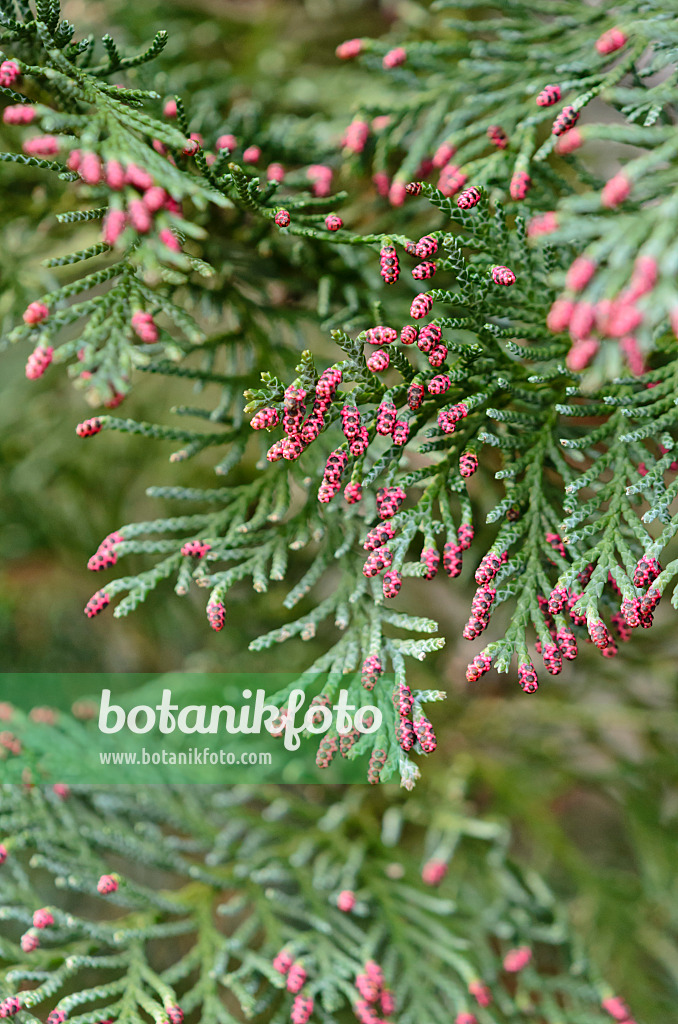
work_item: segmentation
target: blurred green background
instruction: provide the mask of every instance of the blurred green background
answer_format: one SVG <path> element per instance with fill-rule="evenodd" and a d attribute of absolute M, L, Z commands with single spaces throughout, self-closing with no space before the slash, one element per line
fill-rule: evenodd
<path fill-rule="evenodd" d="M 460 581 L 408 582 L 408 600 L 439 620 L 448 645 L 440 655 L 412 671 L 413 686 L 448 689 L 449 701 L 431 708 L 440 748 L 424 765 L 425 780 L 413 794 L 425 816 L 429 803 L 444 798 L 451 775 L 466 777 L 477 812 L 512 821 L 517 856 L 544 874 L 564 900 L 602 972 L 630 1001 L 639 1020 L 659 1024 L 676 1019 L 678 906 L 677 889 L 678 796 L 676 691 L 678 644 L 673 615 L 664 608 L 649 635 L 634 636 L 613 662 L 588 649 L 556 679 L 548 677 L 535 697 L 525 697 L 512 677 L 489 677 L 469 688 L 464 667 L 477 648 L 460 639 L 471 596 L 471 564 Z M 105 432 L 92 446 L 76 439 L 73 425 L 90 414 L 82 395 L 74 391 L 62 369 L 53 368 L 45 381 L 28 382 L 23 373 L 27 349 L 3 353 L 0 413 L 0 644 L 3 671 L 120 672 L 297 670 L 322 651 L 327 634 L 271 652 L 247 653 L 252 638 L 283 623 L 285 585 L 277 584 L 254 600 L 244 585 L 229 606 L 227 627 L 217 635 L 208 628 L 204 612 L 205 594 L 197 589 L 181 600 L 162 587 L 129 619 L 86 619 L 81 608 L 102 581 L 85 567 L 102 537 L 124 523 L 159 515 L 159 504 L 144 495 L 149 484 L 210 485 L 214 480 L 209 463 L 169 464 L 169 446 Z M 216 125 L 232 103 L 268 110 L 272 102 L 294 118 L 323 118 L 334 128 L 347 123 L 359 100 L 381 87 L 357 68 L 338 65 L 332 51 L 345 37 L 394 33 L 397 16 L 416 22 L 418 5 L 357 0 L 194 0 L 136 4 L 123 0 L 65 3 L 65 13 L 83 32 L 111 30 L 123 45 L 145 44 L 161 26 L 170 29 L 170 43 L 160 60 L 155 89 L 191 95 L 194 111 Z M 71 245 L 68 229 L 53 232 L 52 206 L 59 189 L 34 171 L 21 175 L 0 164 L 0 317 L 11 319 L 41 289 L 39 260 Z M 146 377 L 124 406 L 126 416 L 168 422 L 167 409 L 174 396 L 166 382 Z M 475 493 L 479 523 L 488 497 L 480 483 Z"/>

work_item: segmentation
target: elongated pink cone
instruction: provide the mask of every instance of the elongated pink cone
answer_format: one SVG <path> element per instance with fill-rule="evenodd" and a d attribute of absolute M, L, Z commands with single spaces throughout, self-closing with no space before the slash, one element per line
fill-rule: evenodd
<path fill-rule="evenodd" d="M 631 192 L 631 183 L 621 172 L 609 180 L 604 187 L 601 196 L 602 205 L 608 208 L 613 208 L 619 205 L 628 198 Z"/>

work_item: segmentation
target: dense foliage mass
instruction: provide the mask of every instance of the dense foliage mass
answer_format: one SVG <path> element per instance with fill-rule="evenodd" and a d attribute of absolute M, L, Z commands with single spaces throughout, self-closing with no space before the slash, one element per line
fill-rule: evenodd
<path fill-rule="evenodd" d="M 91 1024 L 102 1019 L 180 1024 L 185 1017 L 223 1022 L 245 1019 L 299 1022 L 344 1020 L 347 1008 L 361 1024 L 385 1020 L 458 1022 L 533 1020 L 557 1023 L 565 1012 L 573 1024 L 629 1019 L 627 1004 L 602 983 L 570 936 L 548 889 L 507 860 L 504 829 L 466 817 L 453 803 L 435 817 L 435 826 L 422 830 L 406 805 L 394 804 L 382 813 L 354 791 L 329 801 L 310 788 L 301 798 L 275 788 L 253 794 L 251 787 L 182 787 L 171 789 L 111 787 L 72 793 L 58 785 L 49 790 L 3 787 L 0 814 L 1 918 L 6 924 L 0 941 L 2 1017 L 30 1023 L 46 1016 L 50 1024 Z"/>
<path fill-rule="evenodd" d="M 64 787 L 45 767 L 92 742 L 92 730 L 43 706 L 26 715 L 0 702 L 0 778 L 23 779 L 0 794 L 0 1016 L 25 1024 L 214 1020 L 405 1022 L 632 1022 L 628 1001 L 668 1021 L 675 1005 L 675 720 L 672 640 L 655 625 L 658 651 L 647 668 L 648 639 L 628 646 L 623 680 L 608 661 L 576 681 L 566 667 L 590 643 L 610 659 L 633 631 L 648 628 L 675 572 L 675 350 L 678 321 L 673 230 L 677 25 L 671 3 L 581 4 L 407 3 L 382 37 L 345 39 L 324 69 L 286 89 L 272 88 L 286 44 L 276 38 L 251 72 L 236 17 L 212 49 L 194 5 L 106 1 L 105 17 L 125 24 L 119 40 L 68 24 L 56 0 L 0 0 L 0 210 L 6 243 L 0 252 L 2 343 L 24 353 L 33 399 L 20 431 L 0 437 L 0 457 L 16 458 L 38 434 L 47 407 L 50 435 L 7 489 L 17 496 L 26 480 L 47 498 L 24 513 L 45 548 L 53 479 L 95 467 L 102 494 L 64 512 L 63 534 L 95 536 L 115 488 L 130 489 L 147 438 L 172 462 L 137 521 L 117 523 L 88 561 L 102 583 L 85 611 L 124 616 L 150 598 L 137 620 L 177 628 L 170 594 L 203 596 L 205 635 L 226 651 L 276 622 L 251 644 L 253 665 L 289 667 L 278 645 L 296 637 L 314 652 L 300 682 L 327 703 L 342 686 L 384 709 L 385 730 L 374 740 L 329 736 L 317 758 L 365 756 L 368 780 L 415 784 L 424 756 L 442 747 L 416 797 L 365 789 Z M 487 699 L 453 700 L 443 716 L 440 678 L 411 664 L 442 648 L 445 637 L 420 598 L 424 588 L 461 603 L 470 580 L 478 584 L 460 644 L 469 647 L 467 677 Z M 18 575 L 18 603 L 56 656 L 65 595 L 40 553 L 32 574 Z M 88 411 L 77 428 L 83 461 L 71 469 L 61 446 L 65 376 Z M 492 700 L 492 670 L 516 671 L 530 702 Z M 130 390 L 157 396 L 146 418 L 130 411 Z M 572 683 L 570 708 L 541 665 Z M 50 592 L 47 615 L 35 596 L 40 573 Z M 9 601 L 0 593 L 0 643 Z M 9 381 L 2 416 L 18 400 Z M 250 586 L 261 610 L 250 615 Z"/>

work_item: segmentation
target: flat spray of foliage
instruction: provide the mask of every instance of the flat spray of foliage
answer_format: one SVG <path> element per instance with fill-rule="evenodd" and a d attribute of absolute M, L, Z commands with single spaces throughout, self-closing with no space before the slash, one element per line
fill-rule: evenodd
<path fill-rule="evenodd" d="M 327 649 L 300 679 L 331 697 L 357 669 L 388 724 L 370 758 L 370 782 L 396 775 L 410 789 L 436 740 L 423 707 L 444 694 L 408 688 L 408 665 L 442 646 L 438 624 L 412 608 L 411 577 L 476 575 L 479 588 L 464 635 L 471 637 L 469 680 L 517 661 L 523 688 L 534 691 L 536 654 L 553 673 L 590 638 L 610 657 L 635 626 L 646 627 L 677 566 L 663 552 L 674 536 L 676 377 L 676 20 L 671 4 L 551 2 L 543 15 L 522 2 L 409 5 L 410 29 L 395 24 L 388 40 L 351 40 L 338 49 L 378 85 L 377 99 L 345 112 L 344 138 L 319 117 L 305 121 L 232 102 L 228 75 L 194 89 L 178 67 L 176 88 L 154 69 L 168 38 L 161 30 L 143 53 L 125 53 L 110 36 L 78 38 L 54 0 L 0 0 L 2 155 L 17 184 L 17 219 L 43 218 L 15 264 L 1 252 L 3 341 L 27 347 L 29 378 L 67 371 L 93 410 L 77 431 L 90 446 L 103 429 L 141 435 L 172 446 L 170 481 L 148 489 L 164 518 L 121 526 L 89 561 L 106 579 L 87 611 L 132 612 L 156 587 L 205 588 L 208 628 L 228 628 L 229 604 L 248 582 L 258 594 L 289 581 L 281 627 L 251 644 L 257 650 L 320 634 Z M 376 789 L 30 786 L 0 786 L 0 1016 L 26 1024 L 216 1021 L 498 1024 L 529 1019 L 537 1024 L 630 1022 L 630 1011 L 603 981 L 544 881 L 509 854 L 509 831 L 463 799 L 469 774 L 516 806 L 582 879 L 586 870 L 540 807 L 561 795 L 549 758 L 554 746 L 575 785 L 599 784 L 635 811 L 638 872 L 648 910 L 643 935 L 654 965 L 675 976 L 665 902 L 673 866 L 660 841 L 675 830 L 671 785 L 674 718 L 660 704 L 647 709 L 630 690 L 626 708 L 595 715 L 582 708 L 560 733 L 560 708 L 544 701 L 529 731 L 514 708 L 469 706 L 475 761 L 461 752 L 428 802 Z M 116 410 L 152 374 L 187 389 L 170 425 L 135 421 Z M 2 734 L 2 753 L 32 766 L 31 721 L 16 713 Z M 46 263 L 41 294 L 30 266 L 47 229 L 59 240 L 72 230 L 74 251 Z M 529 786 L 481 746 L 511 730 L 513 756 L 531 775 Z M 214 487 L 181 486 L 182 463 L 196 455 L 220 477 Z M 371 753 L 330 736 L 319 755 Z M 74 723 L 59 722 L 52 731 L 55 747 L 75 740 Z M 631 874 L 621 869 L 609 879 L 608 911 Z M 636 776 L 635 750 L 652 762 L 654 786 Z M 110 571 L 128 555 L 143 571 L 112 579 Z M 586 758 L 592 736 L 614 766 Z"/>
<path fill-rule="evenodd" d="M 538 877 L 517 867 L 507 856 L 508 833 L 499 825 L 469 817 L 453 785 L 428 827 L 421 826 L 416 801 L 395 801 L 385 808 L 367 786 L 329 793 L 311 788 L 113 787 L 81 789 L 4 786 L 0 793 L 1 874 L 0 1003 L 3 1015 L 25 1024 L 42 1020 L 88 1024 L 110 1019 L 125 1024 L 151 1019 L 158 1024 L 176 1024 L 184 1018 L 229 1024 L 241 1020 L 296 1021 L 304 1004 L 318 1021 L 344 1021 L 350 1008 L 359 1021 L 505 1022 L 529 1019 L 542 1023 L 600 1024 L 609 1018 L 600 1005 L 613 997 L 568 931 L 552 895 Z"/>

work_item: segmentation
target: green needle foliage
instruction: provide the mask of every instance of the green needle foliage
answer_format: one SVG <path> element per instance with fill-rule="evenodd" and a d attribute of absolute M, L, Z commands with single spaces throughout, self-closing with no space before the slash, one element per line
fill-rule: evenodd
<path fill-rule="evenodd" d="M 416 804 L 396 800 L 386 810 L 363 788 L 322 794 L 316 789 L 197 787 L 31 788 L 3 786 L 0 813 L 3 862 L 0 872 L 0 993 L 3 1016 L 27 1024 L 42 1018 L 86 1024 L 101 1020 L 175 1022 L 184 1019 L 294 1021 L 311 1016 L 324 1021 L 376 1020 L 486 1022 L 521 1021 L 591 1024 L 611 1019 L 600 1004 L 613 996 L 569 933 L 551 893 L 539 878 L 519 868 L 507 855 L 507 833 L 502 826 L 468 817 L 457 789 L 430 829 L 421 826 Z"/>

